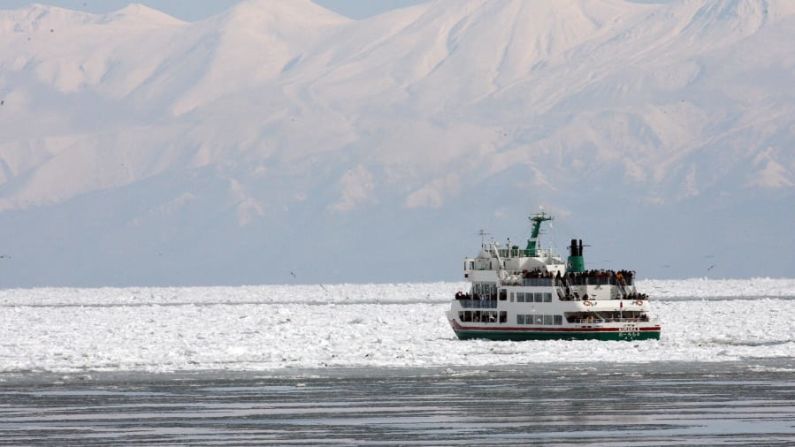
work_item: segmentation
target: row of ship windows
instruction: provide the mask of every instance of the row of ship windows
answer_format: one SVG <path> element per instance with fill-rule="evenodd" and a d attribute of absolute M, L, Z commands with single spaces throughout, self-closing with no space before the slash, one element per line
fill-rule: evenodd
<path fill-rule="evenodd" d="M 552 294 L 548 292 L 534 292 L 511 292 L 510 297 L 510 302 L 552 302 Z"/>
<path fill-rule="evenodd" d="M 517 316 L 517 324 L 534 325 L 562 325 L 562 315 L 553 315 L 531 314 L 521 314 Z"/>
<path fill-rule="evenodd" d="M 495 283 L 484 283 L 474 282 L 472 288 L 472 293 L 479 295 L 493 295 L 497 293 L 497 287 Z"/>
<path fill-rule="evenodd" d="M 463 322 L 472 322 L 507 323 L 507 315 L 506 311 L 459 311 L 459 320 Z M 520 325 L 562 325 L 562 315 L 526 314 L 518 314 L 515 322 Z"/>
<path fill-rule="evenodd" d="M 459 318 L 461 322 L 492 322 L 507 323 L 507 311 L 459 311 Z"/>

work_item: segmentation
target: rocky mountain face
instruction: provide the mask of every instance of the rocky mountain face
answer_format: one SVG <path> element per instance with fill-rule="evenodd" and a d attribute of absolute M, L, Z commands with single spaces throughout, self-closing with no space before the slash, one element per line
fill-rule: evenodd
<path fill-rule="evenodd" d="M 795 271 L 795 28 L 795 2 L 788 0 L 677 0 L 668 2 L 613 0 L 439 0 L 361 20 L 343 18 L 307 0 L 250 0 L 205 21 L 186 23 L 144 6 L 131 6 L 111 14 L 95 15 L 42 6 L 0 12 L 0 255 L 0 285 L 151 285 L 459 280 L 463 256 L 476 254 L 483 227 L 501 243 L 524 244 L 529 227 L 526 217 L 542 206 L 557 217 L 544 240 L 564 254 L 569 237 L 585 239 L 588 267 L 634 267 L 641 277 L 786 276 Z"/>

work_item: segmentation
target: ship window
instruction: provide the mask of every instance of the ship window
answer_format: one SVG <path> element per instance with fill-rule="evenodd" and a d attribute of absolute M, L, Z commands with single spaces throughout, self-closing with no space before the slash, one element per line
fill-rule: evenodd
<path fill-rule="evenodd" d="M 562 325 L 562 316 L 560 315 L 554 315 L 554 324 L 557 325 Z"/>
<path fill-rule="evenodd" d="M 537 302 L 542 302 L 543 299 L 542 294 L 543 293 L 535 293 L 534 296 L 534 301 Z"/>
<path fill-rule="evenodd" d="M 500 289 L 499 294 L 499 300 L 504 301 L 507 299 L 507 290 L 505 289 Z"/>
<path fill-rule="evenodd" d="M 552 325 L 553 323 L 553 315 L 543 315 L 544 325 Z"/>
<path fill-rule="evenodd" d="M 480 322 L 481 312 L 479 311 L 473 311 L 472 317 L 473 317 L 472 321 L 475 322 Z"/>
<path fill-rule="evenodd" d="M 511 292 L 510 295 L 510 302 L 514 302 L 515 297 L 515 293 L 513 292 Z"/>
<path fill-rule="evenodd" d="M 507 312 L 505 311 L 500 311 L 499 314 L 499 322 L 502 323 L 506 323 L 507 321 Z"/>
<path fill-rule="evenodd" d="M 516 297 L 517 295 L 517 302 L 524 302 L 524 293 L 522 292 L 517 292 Z"/>
<path fill-rule="evenodd" d="M 524 324 L 525 320 L 525 316 L 521 314 L 517 314 L 517 324 Z"/>
<path fill-rule="evenodd" d="M 535 315 L 535 324 L 539 324 L 539 325 L 543 324 L 543 315 Z"/>
<path fill-rule="evenodd" d="M 544 302 L 551 302 L 552 300 L 552 294 L 550 293 L 545 293 L 543 294 L 544 298 Z"/>

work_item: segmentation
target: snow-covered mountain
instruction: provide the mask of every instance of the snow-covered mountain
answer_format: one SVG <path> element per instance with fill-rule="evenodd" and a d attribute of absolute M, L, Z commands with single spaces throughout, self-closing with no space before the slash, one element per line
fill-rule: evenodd
<path fill-rule="evenodd" d="M 795 2 L 788 0 L 678 0 L 667 2 L 612 0 L 439 0 L 357 21 L 339 16 L 307 0 L 249 0 L 205 21 L 186 23 L 139 4 L 102 16 L 43 6 L 0 12 L 0 250 L 0 285 L 96 285 L 428 280 L 459 278 L 460 259 L 477 249 L 479 227 L 518 240 L 526 237 L 526 215 L 542 204 L 559 218 L 548 237 L 562 253 L 570 236 L 589 241 L 591 265 L 636 267 L 641 276 L 706 276 L 791 275 L 795 268 L 795 40 Z"/>

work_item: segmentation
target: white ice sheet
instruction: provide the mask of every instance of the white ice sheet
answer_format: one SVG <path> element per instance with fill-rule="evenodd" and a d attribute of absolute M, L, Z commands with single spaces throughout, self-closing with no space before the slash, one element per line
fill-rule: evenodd
<path fill-rule="evenodd" d="M 545 362 L 597 362 L 716 361 L 766 357 L 795 358 L 795 330 L 789 310 L 795 296 L 795 280 L 695 280 L 675 281 L 642 281 L 639 288 L 659 298 L 651 302 L 663 325 L 663 340 L 636 342 L 564 341 L 512 342 L 458 341 L 444 318 L 450 295 L 465 285 L 460 283 L 310 286 L 267 286 L 224 288 L 37 289 L 0 291 L 0 371 L 26 371 L 135 370 L 158 371 L 217 369 L 265 371 L 286 368 L 312 368 L 362 366 L 411 367 L 438 366 L 480 366 Z"/>

